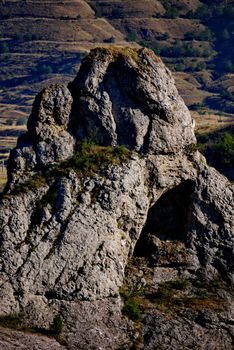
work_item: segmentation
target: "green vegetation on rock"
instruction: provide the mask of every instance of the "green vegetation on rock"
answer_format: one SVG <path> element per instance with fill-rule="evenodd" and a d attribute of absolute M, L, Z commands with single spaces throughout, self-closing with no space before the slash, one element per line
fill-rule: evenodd
<path fill-rule="evenodd" d="M 22 328 L 24 322 L 22 316 L 17 314 L 9 314 L 5 315 L 1 315 L 0 318 L 0 326 L 6 328 L 14 329 L 18 330 L 22 329 Z"/>
<path fill-rule="evenodd" d="M 131 320 L 136 321 L 140 320 L 141 316 L 141 312 L 139 307 L 139 303 L 137 303 L 136 296 L 128 291 L 124 290 L 120 290 L 120 292 L 119 292 L 124 304 L 122 310 L 123 314 L 129 317 Z"/>
<path fill-rule="evenodd" d="M 56 314 L 53 320 L 52 331 L 52 333 L 56 336 L 60 336 L 63 330 L 64 324 L 63 317 L 62 319 L 61 315 L 57 314 L 57 316 Z"/>
<path fill-rule="evenodd" d="M 56 166 L 52 172 L 53 173 L 66 171 L 66 169 L 74 169 L 77 173 L 81 174 L 85 172 L 86 176 L 94 174 L 98 172 L 100 168 L 107 166 L 109 164 L 114 165 L 118 165 L 128 160 L 132 153 L 131 151 L 124 146 L 108 147 L 96 145 L 96 144 L 89 140 L 86 140 L 78 142 L 76 151 L 72 157 L 66 161 L 61 163 Z"/>

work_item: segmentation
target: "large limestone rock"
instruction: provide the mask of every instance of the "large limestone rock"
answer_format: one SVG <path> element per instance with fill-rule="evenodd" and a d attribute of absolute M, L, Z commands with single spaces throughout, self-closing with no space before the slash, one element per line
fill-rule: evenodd
<path fill-rule="evenodd" d="M 92 52 L 84 61 L 76 78 L 70 87 L 76 104 L 73 112 L 74 130 L 78 137 L 88 137 L 100 144 L 109 145 L 123 144 L 131 148 L 144 153 L 161 153 L 165 154 L 183 149 L 195 141 L 190 114 L 183 101 L 179 95 L 171 74 L 159 58 L 148 50 L 139 50 L 127 49 L 117 50 L 103 49 Z"/>
<path fill-rule="evenodd" d="M 228 180 L 206 164 L 204 157 L 196 150 L 192 119 L 177 91 L 172 76 L 161 60 L 148 50 L 116 49 L 95 49 L 85 58 L 77 77 L 68 87 L 55 85 L 45 89 L 36 98 L 29 120 L 27 133 L 20 138 L 9 159 L 9 181 L 0 205 L 0 235 L 1 239 L 0 272 L 0 311 L 1 315 L 20 314 L 27 326 L 47 330 L 51 328 L 54 316 L 59 314 L 64 320 L 64 337 L 70 349 L 116 349 L 121 346 L 148 349 L 195 348 L 197 343 L 207 349 L 214 349 L 206 345 L 215 343 L 216 349 L 232 349 L 234 309 L 230 286 L 233 282 L 233 189 Z M 135 323 L 121 312 L 126 295 L 137 298 L 142 313 L 141 320 Z M 165 296 L 165 287 L 171 282 L 170 300 Z M 90 139 L 97 144 L 90 144 L 83 139 Z M 122 301 L 119 294 L 121 289 L 124 296 Z"/>
<path fill-rule="evenodd" d="M 9 175 L 9 187 L 11 188 L 14 183 L 21 183 L 31 176 L 41 168 L 47 165 L 53 164 L 55 162 L 62 161 L 72 156 L 74 149 L 75 139 L 67 129 L 72 105 L 72 98 L 70 92 L 67 87 L 60 85 L 55 85 L 44 89 L 41 93 L 38 94 L 34 102 L 33 109 L 28 121 L 28 132 L 23 135 L 19 138 L 17 146 L 12 152 L 9 161 L 8 173 Z"/>

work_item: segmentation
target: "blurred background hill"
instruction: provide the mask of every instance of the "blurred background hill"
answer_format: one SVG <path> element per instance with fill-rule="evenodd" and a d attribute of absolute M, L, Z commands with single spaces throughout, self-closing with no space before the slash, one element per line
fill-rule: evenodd
<path fill-rule="evenodd" d="M 16 139 L 25 128 L 35 94 L 44 86 L 56 82 L 67 82 L 74 79 L 82 58 L 92 47 L 113 45 L 144 46 L 150 48 L 159 55 L 172 71 L 179 91 L 197 122 L 197 132 L 201 149 L 215 166 L 232 178 L 233 174 L 234 148 L 233 130 L 234 114 L 234 1 L 230 0 L 143 0 L 88 0 L 58 1 L 0 0 L 0 159 L 6 158 L 10 149 L 15 145 Z M 222 162 L 223 154 L 228 153 L 226 161 Z"/>

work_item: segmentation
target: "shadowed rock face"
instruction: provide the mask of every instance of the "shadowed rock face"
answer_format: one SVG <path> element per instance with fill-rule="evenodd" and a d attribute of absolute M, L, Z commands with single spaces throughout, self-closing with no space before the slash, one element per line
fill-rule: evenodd
<path fill-rule="evenodd" d="M 225 287 L 233 281 L 233 188 L 226 178 L 207 165 L 203 156 L 194 150 L 195 139 L 190 115 L 178 93 L 170 73 L 161 61 L 150 50 L 114 49 L 94 49 L 85 59 L 76 78 L 68 87 L 57 85 L 46 88 L 36 98 L 28 123 L 28 131 L 19 140 L 9 159 L 9 181 L 0 205 L 1 279 L 0 314 L 22 314 L 27 325 L 49 330 L 56 314 L 62 315 L 65 324 L 64 336 L 71 349 L 100 349 L 115 349 L 123 345 L 136 346 L 136 338 L 140 349 L 170 348 L 169 343 L 175 348 L 193 347 L 204 338 L 204 346 L 215 337 L 216 348 L 232 349 L 231 320 L 234 316 L 230 289 Z M 119 294 L 119 288 L 138 291 L 143 289 L 140 326 L 127 318 L 121 311 L 123 306 Z M 161 301 L 162 284 L 172 280 L 175 286 L 179 279 L 188 283 L 184 291 L 177 286 L 174 305 Z M 218 282 L 204 292 L 202 283 L 206 286 L 214 280 Z M 226 326 L 219 332 L 213 332 L 223 322 Z M 222 307 L 218 307 L 214 294 L 219 296 Z M 83 139 L 91 139 L 96 144 L 89 144 Z M 173 311 L 173 315 L 167 315 L 165 309 Z M 164 344 L 165 337 L 169 337 L 169 342 Z M 202 294 L 206 299 L 199 303 Z"/>

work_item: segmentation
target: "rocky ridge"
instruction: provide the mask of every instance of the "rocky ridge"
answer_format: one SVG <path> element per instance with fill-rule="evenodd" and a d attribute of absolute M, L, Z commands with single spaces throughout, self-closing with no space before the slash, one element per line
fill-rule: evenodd
<path fill-rule="evenodd" d="M 2 315 L 20 315 L 27 327 L 50 330 L 55 314 L 64 319 L 63 342 L 70 349 L 179 349 L 224 349 L 232 349 L 234 312 L 231 286 L 233 282 L 233 189 L 228 180 L 212 168 L 208 167 L 204 158 L 195 148 L 194 124 L 189 112 L 177 91 L 171 74 L 159 58 L 147 49 L 110 49 L 100 48 L 92 51 L 83 61 L 77 76 L 68 86 L 56 85 L 46 88 L 36 97 L 28 123 L 28 131 L 19 138 L 17 146 L 10 154 L 8 183 L 0 204 L 1 252 L 1 294 L 0 309 Z"/>

